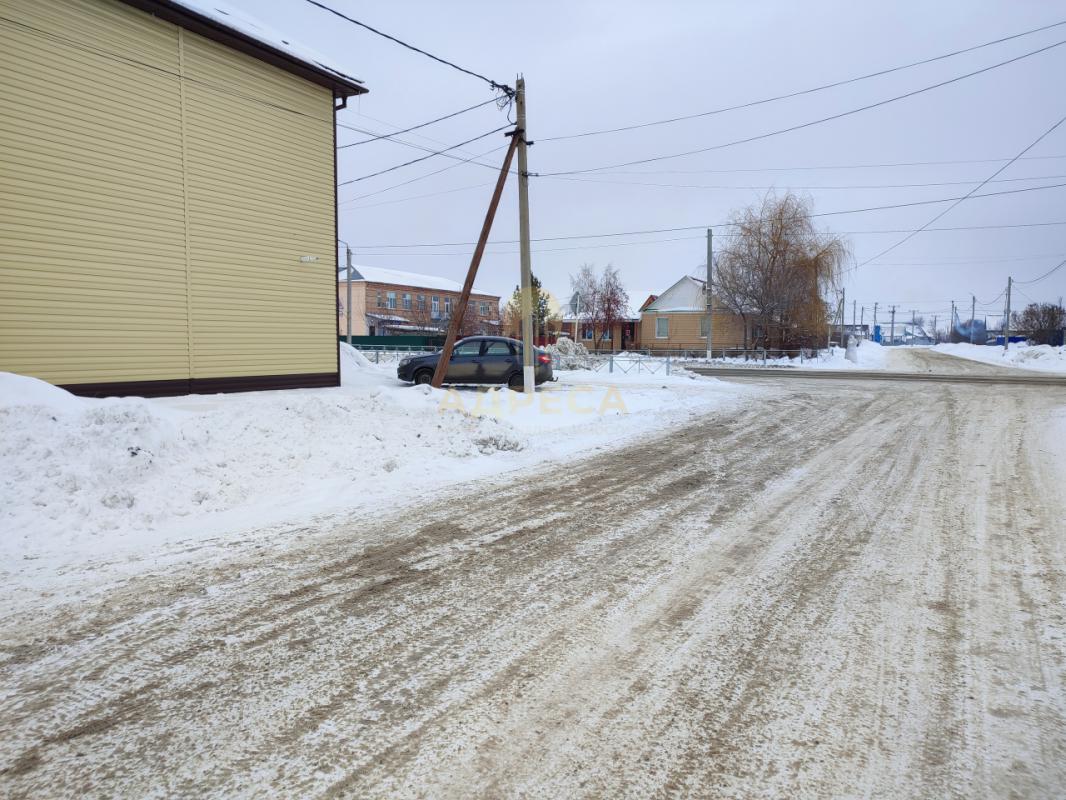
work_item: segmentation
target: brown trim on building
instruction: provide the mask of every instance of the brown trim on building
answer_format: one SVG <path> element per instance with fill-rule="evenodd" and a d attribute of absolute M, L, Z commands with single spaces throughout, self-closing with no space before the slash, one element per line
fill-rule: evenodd
<path fill-rule="evenodd" d="M 322 68 L 318 68 L 271 46 L 170 0 L 121 0 L 129 5 L 155 16 L 296 75 L 304 79 L 332 90 L 336 96 L 344 98 L 369 92 L 357 79 Z"/>
<path fill-rule="evenodd" d="M 164 380 L 67 384 L 59 387 L 76 395 L 90 397 L 133 396 L 150 397 L 179 396 L 189 394 L 206 394 L 308 388 L 321 388 L 336 387 L 340 385 L 340 372 L 300 374 Z"/>

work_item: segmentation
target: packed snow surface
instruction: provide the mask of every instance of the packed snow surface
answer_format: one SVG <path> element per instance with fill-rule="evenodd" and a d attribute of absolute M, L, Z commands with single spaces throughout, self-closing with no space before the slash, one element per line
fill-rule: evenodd
<path fill-rule="evenodd" d="M 1002 346 L 974 345 L 967 343 L 936 344 L 932 349 L 936 352 L 1005 367 L 1013 367 L 1042 372 L 1066 373 L 1066 347 L 1053 347 L 1049 345 L 1031 345 L 1023 343 L 1012 343 L 1005 352 Z"/>
<path fill-rule="evenodd" d="M 272 525 L 305 523 L 317 515 L 407 503 L 428 491 L 543 461 L 618 444 L 634 436 L 732 402 L 757 390 L 703 378 L 567 372 L 560 382 L 542 386 L 533 398 L 503 388 L 465 387 L 437 390 L 400 384 L 393 365 L 376 365 L 343 344 L 341 388 L 151 399 L 133 398 L 85 399 L 33 378 L 0 372 L 0 576 L 33 584 L 33 576 L 94 559 L 155 557 L 160 546 L 224 538 L 240 531 Z"/>

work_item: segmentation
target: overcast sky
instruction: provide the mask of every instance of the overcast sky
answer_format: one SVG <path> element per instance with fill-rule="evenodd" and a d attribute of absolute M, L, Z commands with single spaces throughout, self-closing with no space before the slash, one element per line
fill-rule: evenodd
<path fill-rule="evenodd" d="M 1066 25 L 942 61 L 798 98 L 642 130 L 558 141 L 541 139 L 707 111 L 847 79 L 1066 20 L 1066 2 L 930 2 L 537 2 L 370 2 L 326 0 L 338 10 L 495 80 L 512 82 L 519 71 L 527 79 L 531 171 L 544 173 L 602 166 L 707 147 L 833 115 L 979 69 L 1066 39 Z M 533 239 L 713 224 L 726 221 L 733 210 L 759 201 L 769 187 L 808 194 L 818 213 L 962 196 L 1012 158 L 1066 114 L 1066 44 L 980 75 L 894 103 L 799 131 L 697 155 L 564 178 L 540 177 L 531 181 L 531 222 Z M 969 307 L 971 293 L 978 297 L 978 314 L 998 315 L 1008 274 L 1022 281 L 1038 277 L 1066 257 L 1066 224 L 1039 227 L 925 232 L 848 276 L 846 293 L 870 314 L 878 301 L 880 321 L 891 303 L 907 318 L 913 310 L 945 320 L 952 299 Z M 473 241 L 479 230 L 495 175 L 487 168 L 467 163 L 398 188 L 389 187 L 457 163 L 437 156 L 419 164 L 340 188 L 340 233 L 355 246 L 355 262 L 462 279 L 472 247 L 385 248 L 381 246 Z M 487 85 L 390 43 L 300 0 L 228 0 L 234 6 L 309 46 L 366 83 L 371 92 L 340 113 L 340 122 L 376 132 L 395 131 L 490 98 Z M 696 231 L 534 243 L 533 268 L 548 289 L 562 296 L 579 264 L 616 265 L 632 297 L 661 292 L 685 273 L 698 274 L 706 255 L 703 233 Z M 933 227 L 1066 222 L 1066 187 L 964 201 Z M 1030 151 L 1003 173 L 980 193 L 1066 182 L 1066 123 Z M 824 217 L 818 224 L 840 233 L 918 228 L 947 207 L 947 203 Z M 452 145 L 505 124 L 505 115 L 491 105 L 400 138 L 429 147 Z M 420 151 L 388 140 L 340 151 L 341 182 L 417 157 Z M 519 279 L 516 245 L 496 244 L 482 263 L 477 284 L 506 296 Z M 862 263 L 904 237 L 899 233 L 848 233 L 855 263 Z M 1065 266 L 1047 280 L 1020 287 L 1014 305 L 1066 295 Z M 510 182 L 493 230 L 493 242 L 517 239 L 516 184 Z M 842 169 L 821 167 L 963 160 L 985 163 Z M 506 144 L 501 132 L 457 151 L 472 155 Z M 340 144 L 364 138 L 342 128 Z M 498 165 L 502 150 L 480 160 Z M 945 186 L 888 186 L 951 182 Z"/>

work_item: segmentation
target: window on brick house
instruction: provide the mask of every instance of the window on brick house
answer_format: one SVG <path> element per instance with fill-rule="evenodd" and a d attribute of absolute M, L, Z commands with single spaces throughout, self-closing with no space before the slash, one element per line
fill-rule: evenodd
<path fill-rule="evenodd" d="M 403 306 L 404 310 L 410 310 L 412 307 L 412 297 L 410 293 L 404 293 L 402 298 Z"/>
<path fill-rule="evenodd" d="M 397 306 L 397 297 L 396 292 L 392 291 L 387 292 L 387 307 L 390 309 L 395 309 Z"/>

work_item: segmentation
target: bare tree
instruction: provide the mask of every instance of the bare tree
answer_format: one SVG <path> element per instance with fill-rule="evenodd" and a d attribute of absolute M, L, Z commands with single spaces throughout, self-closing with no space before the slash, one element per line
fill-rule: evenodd
<path fill-rule="evenodd" d="M 578 321 L 579 329 L 584 323 L 592 326 L 594 343 L 597 339 L 597 319 L 598 315 L 600 284 L 594 265 L 586 263 L 580 266 L 577 275 L 570 277 L 571 291 L 575 301 L 574 316 Z"/>
<path fill-rule="evenodd" d="M 576 306 L 575 311 L 576 317 L 592 328 L 594 349 L 599 350 L 604 336 L 613 337 L 615 326 L 626 318 L 629 302 L 628 294 L 623 285 L 617 268 L 609 264 L 599 274 L 593 264 L 582 264 L 576 276 L 571 276 L 571 287 Z M 612 347 L 617 348 L 619 344 L 612 339 Z"/>
<path fill-rule="evenodd" d="M 1029 339 L 1036 344 L 1049 344 L 1057 340 L 1060 333 L 1066 326 L 1066 310 L 1063 306 L 1049 303 L 1030 303 L 1025 309 L 1012 315 L 1012 327 L 1028 335 Z"/>
<path fill-rule="evenodd" d="M 601 276 L 599 283 L 599 292 L 598 315 L 606 333 L 613 338 L 615 327 L 618 323 L 626 318 L 629 304 L 629 297 L 622 283 L 617 269 L 608 263 Z M 613 349 L 619 349 L 622 342 L 616 342 L 612 339 L 611 344 Z M 600 342 L 596 342 L 596 350 Z"/>
<path fill-rule="evenodd" d="M 847 243 L 842 238 L 817 230 L 811 220 L 812 203 L 789 192 L 782 197 L 768 193 L 759 206 L 748 207 L 732 216 L 732 240 L 719 252 L 715 270 L 715 290 L 721 304 L 744 319 L 746 346 L 749 323 L 752 330 L 751 345 L 768 347 L 811 346 L 823 343 L 830 311 L 825 298 L 839 280 L 842 266 L 849 254 Z"/>

